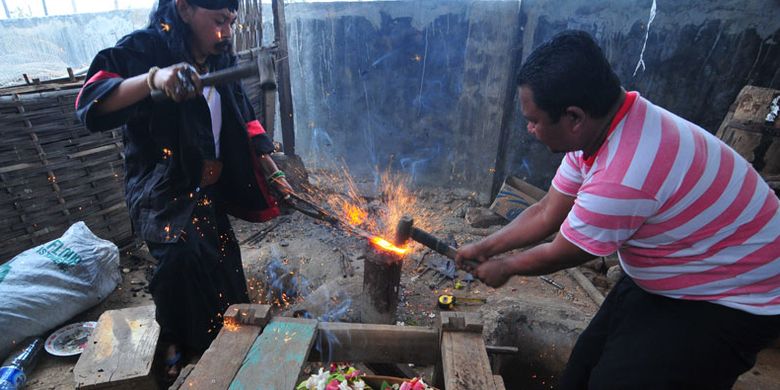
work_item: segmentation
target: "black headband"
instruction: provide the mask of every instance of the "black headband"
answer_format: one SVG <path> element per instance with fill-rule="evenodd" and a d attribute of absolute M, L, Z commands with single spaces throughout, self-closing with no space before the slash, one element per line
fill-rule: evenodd
<path fill-rule="evenodd" d="M 187 0 L 191 4 L 203 8 L 213 10 L 218 10 L 226 8 L 231 11 L 237 11 L 238 7 L 238 0 Z"/>

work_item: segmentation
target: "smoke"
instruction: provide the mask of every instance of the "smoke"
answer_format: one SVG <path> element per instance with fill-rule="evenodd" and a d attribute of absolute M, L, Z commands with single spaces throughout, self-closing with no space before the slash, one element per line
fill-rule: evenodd
<path fill-rule="evenodd" d="M 266 301 L 277 306 L 284 307 L 306 297 L 311 291 L 311 286 L 308 280 L 296 269 L 290 265 L 288 260 L 283 260 L 278 247 L 274 246 L 271 249 L 271 259 L 267 264 L 263 272 L 266 283 Z"/>

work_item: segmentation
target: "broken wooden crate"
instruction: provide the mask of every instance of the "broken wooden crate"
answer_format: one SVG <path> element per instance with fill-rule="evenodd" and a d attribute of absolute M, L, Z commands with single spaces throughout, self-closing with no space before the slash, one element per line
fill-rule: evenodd
<path fill-rule="evenodd" d="M 225 325 L 209 348 L 186 377 L 181 376 L 172 388 L 217 390 L 222 389 L 241 390 L 245 389 L 280 390 L 294 389 L 305 364 L 310 361 L 382 363 L 413 363 L 417 365 L 435 365 L 437 387 L 449 390 L 489 389 L 505 389 L 501 377 L 493 375 L 481 333 L 482 326 L 476 313 L 442 312 L 440 329 L 409 326 L 321 322 L 311 319 L 269 316 L 269 306 L 263 305 L 244 304 L 231 306 L 225 314 Z"/>

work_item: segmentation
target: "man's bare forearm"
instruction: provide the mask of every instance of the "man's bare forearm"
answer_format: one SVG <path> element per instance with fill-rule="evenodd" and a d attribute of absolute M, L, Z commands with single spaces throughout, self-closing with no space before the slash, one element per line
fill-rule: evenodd
<path fill-rule="evenodd" d="M 538 243 L 557 231 L 574 204 L 574 198 L 563 194 L 551 188 L 541 201 L 530 206 L 505 227 L 476 244 L 481 255 L 488 258 L 511 250 L 525 247 Z"/>
<path fill-rule="evenodd" d="M 557 230 L 557 226 L 548 231 L 551 228 L 543 228 L 542 223 L 543 219 L 541 214 L 543 210 L 540 204 L 536 202 L 508 224 L 495 233 L 490 235 L 480 242 L 480 247 L 484 249 L 485 256 L 489 257 L 515 249 L 524 247 L 539 242 Z"/>
<path fill-rule="evenodd" d="M 565 253 L 553 243 L 544 243 L 524 251 L 511 254 L 504 259 L 508 267 L 511 274 L 516 275 L 534 276 L 550 274 L 560 270 L 577 266 L 595 258 L 595 256 L 589 254 L 578 250 Z M 562 236 L 555 239 L 565 240 Z"/>

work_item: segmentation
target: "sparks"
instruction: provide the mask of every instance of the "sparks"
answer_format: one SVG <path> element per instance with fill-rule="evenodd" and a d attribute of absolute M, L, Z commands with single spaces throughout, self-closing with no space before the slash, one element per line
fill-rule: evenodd
<path fill-rule="evenodd" d="M 358 226 L 362 224 L 366 219 L 368 215 L 366 211 L 365 211 L 359 207 L 352 204 L 345 204 L 344 208 L 348 219 L 349 223 L 354 226 Z"/>

